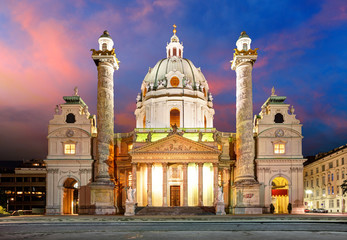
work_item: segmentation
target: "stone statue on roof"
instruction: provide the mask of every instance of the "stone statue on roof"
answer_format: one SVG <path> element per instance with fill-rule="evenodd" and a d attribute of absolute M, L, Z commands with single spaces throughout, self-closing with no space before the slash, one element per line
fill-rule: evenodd
<path fill-rule="evenodd" d="M 77 85 L 74 89 L 74 96 L 78 96 L 78 88 Z"/>

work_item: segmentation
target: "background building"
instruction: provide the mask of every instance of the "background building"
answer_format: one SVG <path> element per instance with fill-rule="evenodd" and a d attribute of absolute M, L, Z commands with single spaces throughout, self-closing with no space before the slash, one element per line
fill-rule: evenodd
<path fill-rule="evenodd" d="M 342 190 L 340 186 L 346 178 L 346 173 L 347 145 L 343 145 L 328 152 L 318 154 L 304 163 L 304 179 L 305 197 L 304 199 L 306 208 L 311 209 L 324 208 L 329 210 L 329 212 L 346 212 L 346 201 L 347 197 L 342 195 Z"/>
<path fill-rule="evenodd" d="M 30 210 L 34 213 L 38 213 L 43 215 L 46 204 L 46 169 L 42 160 L 26 160 L 28 161 L 19 162 L 17 166 L 13 167 L 0 167 L 0 191 L 6 195 L 7 202 L 7 206 L 5 206 L 9 211 L 24 210 Z"/>

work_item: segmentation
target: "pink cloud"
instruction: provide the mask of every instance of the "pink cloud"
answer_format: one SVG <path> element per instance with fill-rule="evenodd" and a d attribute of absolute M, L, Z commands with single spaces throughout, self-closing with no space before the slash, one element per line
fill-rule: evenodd
<path fill-rule="evenodd" d="M 217 95 L 221 93 L 227 92 L 232 90 L 235 89 L 235 73 L 233 73 L 230 69 L 230 77 L 226 77 L 215 73 L 211 73 L 209 72 L 205 73 L 205 76 L 208 82 L 211 93 Z"/>

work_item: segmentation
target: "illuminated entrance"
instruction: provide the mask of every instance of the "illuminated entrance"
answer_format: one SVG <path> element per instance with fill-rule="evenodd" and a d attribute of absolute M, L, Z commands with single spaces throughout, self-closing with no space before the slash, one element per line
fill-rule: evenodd
<path fill-rule="evenodd" d="M 67 178 L 69 179 L 66 179 L 63 186 L 64 186 L 63 195 L 63 213 L 66 214 L 78 214 L 78 205 L 79 199 L 78 194 L 79 196 L 78 189 L 78 183 L 75 179 L 71 178 Z"/>
<path fill-rule="evenodd" d="M 288 186 L 288 180 L 283 177 L 276 177 L 272 182 L 272 203 L 275 207 L 275 213 L 283 214 L 284 213 L 288 213 L 288 212 L 287 208 L 289 203 Z"/>
<path fill-rule="evenodd" d="M 170 206 L 180 206 L 180 186 L 170 186 Z"/>

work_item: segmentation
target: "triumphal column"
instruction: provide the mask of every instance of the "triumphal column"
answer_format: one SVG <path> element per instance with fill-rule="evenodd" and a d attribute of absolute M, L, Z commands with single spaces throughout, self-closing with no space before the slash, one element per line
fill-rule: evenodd
<path fill-rule="evenodd" d="M 236 145 L 235 149 L 236 155 L 235 184 L 233 189 L 234 193 L 234 214 L 247 214 L 262 213 L 262 209 L 259 205 L 259 192 L 260 184 L 255 180 L 254 163 L 255 151 L 253 133 L 253 115 L 252 92 L 252 73 L 253 65 L 257 58 L 257 49 L 253 50 L 250 48 L 251 40 L 246 32 L 242 32 L 237 42 L 231 68 L 236 71 Z"/>
<path fill-rule="evenodd" d="M 114 177 L 113 169 L 114 155 L 114 95 L 113 78 L 114 70 L 118 70 L 119 66 L 119 62 L 116 56 L 113 41 L 107 31 L 104 32 L 98 40 L 99 44 L 99 50 L 92 49 L 92 58 L 97 66 L 98 74 L 97 101 L 97 127 L 96 150 L 96 170 L 94 182 L 91 185 L 91 213 L 96 214 L 115 214 L 116 212 L 115 204 Z"/>

